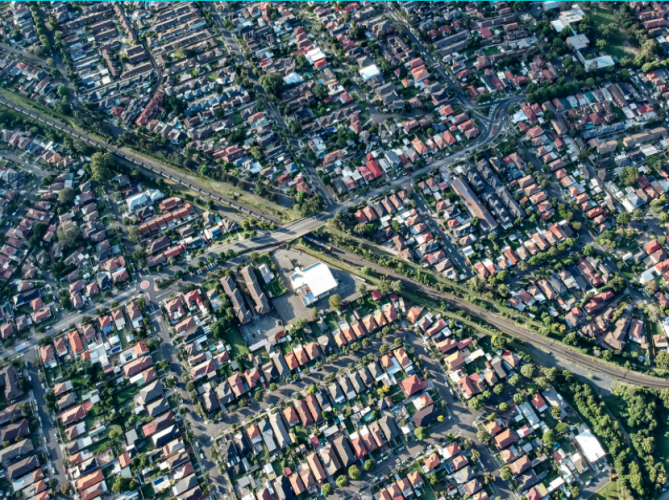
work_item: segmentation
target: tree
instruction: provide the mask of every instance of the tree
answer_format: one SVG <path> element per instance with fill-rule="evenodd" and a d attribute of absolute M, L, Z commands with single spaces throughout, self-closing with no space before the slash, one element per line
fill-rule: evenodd
<path fill-rule="evenodd" d="M 518 374 L 514 374 L 513 376 L 508 379 L 508 383 L 513 386 L 517 386 L 520 381 L 520 378 Z"/>
<path fill-rule="evenodd" d="M 626 225 L 630 223 L 632 218 L 631 214 L 627 212 L 623 212 L 625 213 L 622 213 L 616 218 L 616 222 L 620 225 Z"/>
<path fill-rule="evenodd" d="M 433 486 L 437 484 L 438 482 L 438 478 L 435 472 L 430 472 L 426 476 L 431 486 L 432 485 Z"/>
<path fill-rule="evenodd" d="M 107 180 L 111 177 L 111 172 L 110 168 L 113 163 L 113 156 L 110 152 L 106 153 L 97 152 L 92 155 L 90 164 L 91 172 L 91 179 L 96 182 L 103 182 Z"/>
<path fill-rule="evenodd" d="M 520 371 L 523 376 L 527 378 L 532 378 L 534 371 L 534 365 L 530 364 L 526 364 L 521 367 Z"/>
<path fill-rule="evenodd" d="M 342 304 L 342 300 L 340 295 L 338 294 L 334 294 L 329 297 L 328 302 L 330 306 L 333 310 L 340 310 Z"/>
<path fill-rule="evenodd" d="M 348 477 L 344 475 L 340 475 L 336 480 L 336 484 L 339 488 L 343 488 L 347 486 L 348 484 Z"/>
<path fill-rule="evenodd" d="M 613 290 L 617 292 L 621 291 L 625 289 L 627 285 L 625 279 L 621 276 L 617 276 L 610 280 L 608 284 Z"/>
<path fill-rule="evenodd" d="M 276 96 L 280 91 L 283 86 L 284 82 L 283 77 L 278 73 L 268 73 L 261 76 L 259 81 L 264 90 L 269 93 Z"/>
<path fill-rule="evenodd" d="M 129 229 L 128 234 L 128 239 L 135 244 L 139 244 L 141 237 L 141 233 L 138 227 L 134 226 Z"/>
<path fill-rule="evenodd" d="M 468 407 L 472 410 L 476 411 L 480 409 L 483 405 L 483 400 L 479 397 L 474 397 L 470 399 L 468 403 Z"/>
<path fill-rule="evenodd" d="M 544 444 L 546 446 L 550 448 L 555 444 L 557 440 L 555 434 L 553 430 L 550 429 L 545 432 L 544 432 L 542 437 L 541 440 Z"/>
<path fill-rule="evenodd" d="M 607 44 L 606 40 L 602 39 L 600 39 L 596 41 L 596 45 L 600 50 L 604 50 Z"/>
<path fill-rule="evenodd" d="M 502 384 L 498 384 L 493 387 L 493 392 L 498 395 L 502 393 L 504 389 L 503 385 Z"/>
<path fill-rule="evenodd" d="M 472 462 L 478 462 L 480 459 L 480 454 L 476 449 L 472 449 L 470 457 Z"/>
<path fill-rule="evenodd" d="M 63 225 L 59 225 L 57 231 L 58 240 L 61 245 L 66 249 L 70 249 L 81 244 L 82 240 L 82 230 L 78 226 L 70 224 Z"/>
<path fill-rule="evenodd" d="M 505 465 L 500 470 L 500 478 L 506 481 L 509 480 L 512 476 L 509 466 Z"/>
<path fill-rule="evenodd" d="M 333 492 L 333 490 L 332 485 L 326 482 L 321 487 L 321 495 L 325 497 L 330 496 Z"/>
<path fill-rule="evenodd" d="M 558 406 L 551 406 L 551 415 L 555 418 L 559 418 L 561 415 L 561 408 Z"/>
<path fill-rule="evenodd" d="M 59 191 L 58 196 L 60 202 L 65 205 L 69 204 L 73 202 L 76 196 L 76 192 L 71 188 L 65 188 Z"/>
<path fill-rule="evenodd" d="M 650 280 L 645 283 L 644 287 L 644 291 L 647 295 L 651 296 L 655 295 L 656 292 L 657 294 L 658 287 L 658 283 L 654 280 Z"/>
<path fill-rule="evenodd" d="M 591 245 L 586 245 L 583 249 L 583 255 L 587 257 L 590 256 L 592 256 L 595 252 L 595 250 L 593 246 Z"/>
<path fill-rule="evenodd" d="M 568 486 L 568 488 L 571 494 L 572 498 L 576 498 L 578 497 L 580 493 L 580 489 L 578 485 L 574 484 L 572 484 Z"/>
<path fill-rule="evenodd" d="M 320 101 L 321 101 L 327 98 L 329 94 L 328 88 L 324 85 L 320 83 L 318 83 L 313 87 L 312 92 L 315 97 Z"/>
<path fill-rule="evenodd" d="M 620 29 L 613 23 L 608 23 L 610 24 L 603 25 L 599 27 L 599 30 L 603 38 L 609 38 L 615 34 Z"/>
<path fill-rule="evenodd" d="M 669 352 L 665 351 L 660 351 L 656 357 L 655 356 L 655 361 L 658 369 L 665 370 L 665 371 L 669 370 Z"/>
<path fill-rule="evenodd" d="M 494 346 L 496 350 L 504 350 L 507 342 L 505 337 L 501 334 L 498 335 L 495 335 L 492 339 L 493 346 Z"/>
<path fill-rule="evenodd" d="M 66 85 L 62 85 L 58 86 L 57 91 L 58 96 L 62 99 L 67 99 L 69 96 L 69 90 Z"/>
<path fill-rule="evenodd" d="M 421 441 L 423 441 L 429 438 L 429 432 L 427 428 L 423 427 L 419 427 L 414 430 L 414 434 L 417 439 Z"/>
<path fill-rule="evenodd" d="M 622 170 L 620 177 L 623 182 L 626 186 L 633 186 L 637 181 L 639 177 L 639 172 L 637 168 L 633 166 L 625 166 Z"/>
<path fill-rule="evenodd" d="M 261 159 L 263 155 L 259 148 L 257 146 L 253 146 L 250 150 L 251 153 L 253 157 L 257 160 Z"/>
<path fill-rule="evenodd" d="M 365 461 L 364 466 L 365 471 L 369 472 L 374 469 L 375 465 L 374 461 L 370 459 L 369 459 Z"/>
<path fill-rule="evenodd" d="M 349 477 L 353 480 L 359 480 L 362 474 L 362 472 L 358 466 L 356 465 L 351 465 L 348 470 Z"/>
<path fill-rule="evenodd" d="M 501 402 L 498 407 L 500 411 L 504 412 L 508 410 L 509 407 L 507 403 L 505 402 Z"/>

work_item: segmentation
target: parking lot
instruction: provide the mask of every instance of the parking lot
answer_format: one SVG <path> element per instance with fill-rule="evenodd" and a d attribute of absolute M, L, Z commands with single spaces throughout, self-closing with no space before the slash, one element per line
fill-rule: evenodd
<path fill-rule="evenodd" d="M 329 309 L 328 297 L 324 297 L 309 307 L 305 306 L 299 296 L 292 291 L 290 285 L 290 277 L 294 272 L 295 267 L 306 268 L 320 261 L 299 251 L 281 249 L 276 251 L 273 257 L 279 269 L 280 274 L 289 291 L 289 292 L 271 301 L 281 320 L 287 325 L 294 323 L 297 318 L 312 319 L 312 307 L 325 310 Z M 344 301 L 354 301 L 360 297 L 356 289 L 357 282 L 347 272 L 337 269 L 330 268 L 333 276 L 340 285 L 332 292 L 340 295 Z"/>

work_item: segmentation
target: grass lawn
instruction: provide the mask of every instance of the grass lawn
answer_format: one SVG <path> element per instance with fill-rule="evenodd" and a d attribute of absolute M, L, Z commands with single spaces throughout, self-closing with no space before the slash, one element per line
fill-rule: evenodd
<path fill-rule="evenodd" d="M 233 359 L 242 354 L 246 354 L 250 353 L 250 351 L 247 344 L 238 328 L 232 328 L 226 332 L 225 337 L 225 342 L 231 345 L 232 349 L 231 352 L 231 356 Z"/>
<path fill-rule="evenodd" d="M 593 470 L 588 469 L 590 470 L 585 471 L 581 474 L 580 475 L 580 479 L 585 483 L 593 479 L 594 475 L 592 471 Z"/>
<path fill-rule="evenodd" d="M 110 447 L 110 443 L 108 439 L 104 438 L 90 447 L 89 451 L 94 454 L 99 454 L 103 452 L 109 448 Z"/>
<path fill-rule="evenodd" d="M 236 112 L 229 116 L 235 126 L 240 124 L 244 121 L 243 120 L 240 113 L 238 112 Z"/>
<path fill-rule="evenodd" d="M 273 299 L 282 295 L 288 291 L 283 285 L 282 281 L 280 279 L 276 279 L 270 283 L 265 285 L 265 290 L 272 294 L 271 295 Z"/>
<path fill-rule="evenodd" d="M 612 56 L 614 59 L 619 60 L 625 57 L 634 57 L 635 53 L 631 46 L 632 45 L 626 32 L 621 29 L 616 29 L 613 33 L 607 40 L 607 44 L 605 48 L 605 52 Z M 615 22 L 615 18 L 613 13 L 598 7 L 593 6 L 586 12 L 591 18 L 595 26 L 601 26 Z M 631 45 L 626 47 L 626 44 Z"/>
<path fill-rule="evenodd" d="M 141 487 L 141 491 L 144 499 L 152 498 L 156 495 L 151 484 L 146 484 Z"/>
<path fill-rule="evenodd" d="M 220 194 L 229 198 L 236 198 L 238 203 L 250 209 L 255 210 L 268 215 L 272 215 L 285 222 L 291 222 L 301 217 L 298 211 L 283 207 L 268 200 L 254 195 L 244 190 L 240 187 L 221 181 L 215 181 L 206 177 L 197 177 L 196 183 L 201 185 L 212 191 Z"/>
<path fill-rule="evenodd" d="M 298 441 L 298 443 L 306 443 L 308 440 L 308 435 L 309 435 L 305 428 L 301 425 L 297 425 L 292 429 L 295 434 Z"/>
<path fill-rule="evenodd" d="M 128 400 L 138 393 L 141 389 L 135 384 L 130 386 L 117 393 L 113 397 L 115 405 L 121 405 Z"/>
<path fill-rule="evenodd" d="M 435 500 L 436 498 L 430 486 L 426 483 L 424 486 L 419 489 L 419 492 L 418 497 L 422 500 Z"/>
<path fill-rule="evenodd" d="M 282 465 L 281 467 L 281 463 L 279 460 L 275 460 L 271 465 L 272 465 L 274 471 L 277 476 L 280 476 L 284 473 Z"/>
<path fill-rule="evenodd" d="M 613 481 L 610 482 L 589 498 L 592 500 L 618 500 L 619 498 L 617 491 L 617 484 Z"/>

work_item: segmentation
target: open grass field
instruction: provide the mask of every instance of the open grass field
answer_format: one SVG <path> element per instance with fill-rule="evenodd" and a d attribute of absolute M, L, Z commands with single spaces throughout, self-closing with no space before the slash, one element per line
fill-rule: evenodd
<path fill-rule="evenodd" d="M 610 482 L 590 497 L 590 500 L 618 500 L 619 498 L 617 491 L 617 487 L 615 482 Z"/>
<path fill-rule="evenodd" d="M 617 61 L 625 57 L 633 57 L 637 52 L 626 31 L 621 28 L 617 30 L 606 40 L 607 44 L 605 50 L 610 55 Z M 593 19 L 593 24 L 598 27 L 616 22 L 614 13 L 593 5 L 586 13 Z"/>

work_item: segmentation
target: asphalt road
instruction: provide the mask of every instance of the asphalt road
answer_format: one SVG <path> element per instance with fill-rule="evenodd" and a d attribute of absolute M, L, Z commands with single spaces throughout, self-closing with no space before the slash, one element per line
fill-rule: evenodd
<path fill-rule="evenodd" d="M 132 164 L 146 169 L 156 174 L 160 175 L 201 194 L 205 197 L 210 198 L 251 217 L 267 222 L 281 224 L 278 220 L 272 216 L 256 213 L 214 192 L 199 186 L 195 175 L 190 176 L 150 158 L 135 153 L 126 149 L 121 150 L 109 144 L 56 122 L 45 116 L 26 109 L 0 96 L 0 103 L 18 112 L 26 115 L 71 136 L 75 137 L 97 148 L 103 149 Z"/>
<path fill-rule="evenodd" d="M 416 291 L 435 301 L 442 302 L 463 312 L 488 323 L 503 332 L 528 344 L 557 356 L 563 357 L 591 370 L 605 374 L 626 383 L 639 385 L 650 388 L 662 389 L 669 388 L 669 380 L 654 377 L 638 373 L 609 364 L 571 349 L 563 344 L 528 330 L 514 322 L 496 314 L 490 312 L 456 296 L 427 287 L 418 282 L 397 273 L 391 269 L 383 267 L 349 252 L 334 247 L 333 256 L 359 267 L 367 266 L 379 273 L 400 281 L 407 290 Z"/>
<path fill-rule="evenodd" d="M 60 445 L 56 439 L 56 430 L 51 419 L 51 415 L 46 410 L 46 405 L 44 397 L 45 391 L 39 381 L 38 371 L 32 362 L 31 366 L 27 368 L 29 374 L 31 378 L 31 387 L 35 402 L 38 409 L 38 414 L 41 421 L 41 428 L 44 439 L 43 447 L 45 454 L 51 462 L 51 465 L 56 471 L 55 475 L 49 470 L 49 474 L 57 480 L 61 485 L 66 479 L 62 462 L 63 457 Z"/>

